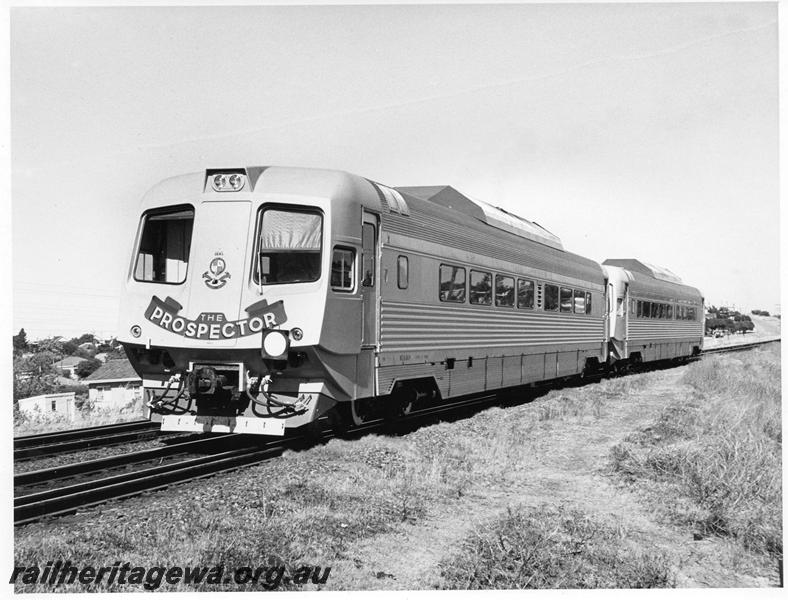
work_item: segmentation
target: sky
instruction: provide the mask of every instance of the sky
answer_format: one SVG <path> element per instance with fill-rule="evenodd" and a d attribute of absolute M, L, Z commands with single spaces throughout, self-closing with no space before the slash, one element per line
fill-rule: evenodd
<path fill-rule="evenodd" d="M 472 5 L 11 8 L 10 15 L 12 330 L 25 329 L 31 339 L 52 335 L 116 334 L 118 301 L 144 192 L 165 177 L 217 167 L 283 165 L 342 169 L 392 186 L 447 185 L 535 221 L 560 237 L 566 249 L 595 260 L 635 257 L 667 268 L 703 291 L 708 303 L 776 311 L 780 302 L 778 153 L 779 135 L 777 3 L 542 4 Z"/>

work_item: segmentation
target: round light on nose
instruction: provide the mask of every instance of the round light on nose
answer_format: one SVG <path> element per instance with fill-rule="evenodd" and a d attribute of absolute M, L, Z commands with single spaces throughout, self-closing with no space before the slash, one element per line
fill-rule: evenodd
<path fill-rule="evenodd" d="M 245 181 L 243 176 L 239 174 L 233 174 L 228 177 L 228 182 L 230 186 L 233 190 L 237 191 L 243 188 Z"/>
<path fill-rule="evenodd" d="M 268 357 L 273 358 L 279 358 L 285 355 L 289 346 L 289 342 L 287 336 L 283 332 L 276 330 L 271 330 L 264 334 L 262 344 L 263 350 Z"/>
<path fill-rule="evenodd" d="M 303 331 L 299 328 L 293 328 L 290 332 L 291 337 L 296 341 L 300 341 L 303 337 Z"/>
<path fill-rule="evenodd" d="M 219 191 L 223 190 L 227 185 L 227 180 L 225 175 L 215 175 L 212 181 L 212 185 L 215 191 Z"/>
<path fill-rule="evenodd" d="M 133 337 L 138 338 L 141 336 L 142 332 L 141 328 L 139 325 L 135 325 L 130 328 L 130 332 Z"/>

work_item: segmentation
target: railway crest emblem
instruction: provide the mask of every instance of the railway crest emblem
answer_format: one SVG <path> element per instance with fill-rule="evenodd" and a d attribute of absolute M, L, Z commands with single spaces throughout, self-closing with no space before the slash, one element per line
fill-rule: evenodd
<path fill-rule="evenodd" d="M 224 259 L 217 256 L 211 260 L 208 270 L 202 275 L 207 286 L 212 289 L 218 289 L 224 286 L 229 278 L 231 277 L 230 273 L 226 271 L 226 263 Z"/>

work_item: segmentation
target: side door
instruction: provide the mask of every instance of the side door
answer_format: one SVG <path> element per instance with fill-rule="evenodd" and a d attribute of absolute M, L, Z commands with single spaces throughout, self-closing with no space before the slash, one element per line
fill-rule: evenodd
<path fill-rule="evenodd" d="M 360 286 L 362 298 L 362 331 L 361 348 L 377 349 L 378 337 L 377 317 L 378 311 L 378 225 L 376 216 L 365 212 L 362 227 L 362 249 Z"/>
<path fill-rule="evenodd" d="M 364 212 L 362 224 L 362 246 L 361 251 L 359 287 L 362 301 L 362 333 L 357 365 L 357 397 L 369 397 L 375 395 L 375 374 L 376 354 L 378 345 L 379 275 L 379 226 L 377 216 L 371 213 Z"/>

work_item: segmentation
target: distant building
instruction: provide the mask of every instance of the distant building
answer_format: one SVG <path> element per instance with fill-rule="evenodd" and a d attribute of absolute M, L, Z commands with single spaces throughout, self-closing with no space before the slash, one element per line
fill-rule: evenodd
<path fill-rule="evenodd" d="M 64 393 L 48 394 L 19 399 L 17 403 L 19 411 L 24 413 L 29 416 L 63 415 L 70 420 L 74 420 L 75 410 L 75 392 Z"/>
<path fill-rule="evenodd" d="M 65 377 L 67 377 L 73 380 L 77 380 L 76 369 L 77 365 L 87 359 L 75 356 L 70 356 L 59 361 L 54 364 L 55 369 L 63 373 Z"/>
<path fill-rule="evenodd" d="M 142 397 L 142 381 L 133 369 L 128 360 L 124 359 L 113 359 L 106 362 L 82 382 L 88 386 L 88 397 L 96 408 L 121 408 Z"/>

